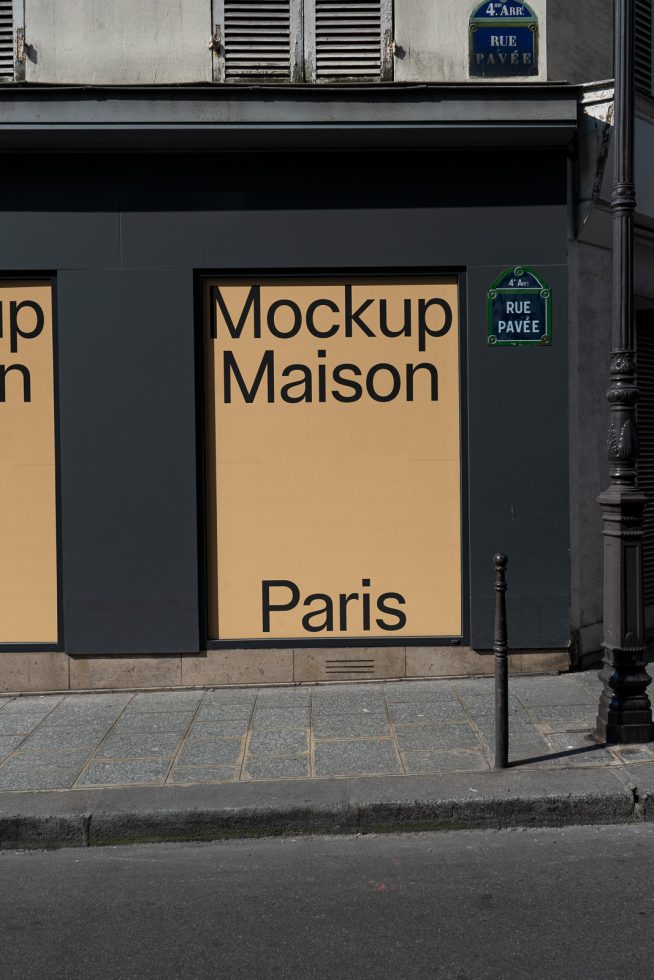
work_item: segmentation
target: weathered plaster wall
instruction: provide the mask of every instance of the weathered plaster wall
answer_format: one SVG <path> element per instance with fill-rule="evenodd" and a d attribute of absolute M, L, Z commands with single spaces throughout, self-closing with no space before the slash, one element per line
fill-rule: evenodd
<path fill-rule="evenodd" d="M 33 82 L 64 84 L 149 84 L 209 82 L 212 76 L 212 53 L 209 47 L 213 21 L 211 0 L 114 0 L 113 4 L 94 0 L 24 0 L 27 49 L 26 80 Z M 531 0 L 530 4 L 539 18 L 539 75 L 528 78 L 515 77 L 515 82 L 554 80 L 582 82 L 612 77 L 612 0 Z M 399 49 L 395 61 L 395 80 L 403 82 L 468 82 L 469 18 L 477 3 L 458 0 L 395 0 L 395 38 Z"/>
<path fill-rule="evenodd" d="M 209 47 L 213 21 L 211 0 L 114 0 L 113 4 L 94 0 L 26 0 L 25 14 L 27 50 L 26 81 L 59 84 L 152 84 L 210 82 L 212 77 L 212 53 Z M 476 4 L 459 0 L 395 0 L 395 37 L 399 48 L 395 63 L 395 80 L 403 82 L 468 82 L 469 18 Z M 548 49 L 547 0 L 531 0 L 531 5 L 540 20 L 538 76 L 516 77 L 515 82 L 547 80 Z M 567 6 L 559 28 L 566 33 L 571 14 Z M 569 47 L 567 39 L 557 57 L 564 57 Z"/>
<path fill-rule="evenodd" d="M 27 44 L 26 81 L 31 82 L 66 84 L 151 84 L 211 82 L 212 54 L 208 46 L 211 35 L 211 9 L 208 0 L 113 0 L 26 0 L 25 19 Z"/>
<path fill-rule="evenodd" d="M 468 61 L 469 57 L 469 22 L 471 14 L 478 4 L 459 0 L 395 0 L 395 38 L 400 50 L 395 61 L 395 80 L 400 81 L 425 82 L 429 81 L 458 82 L 469 81 Z M 539 41 L 540 54 L 538 75 L 514 78 L 516 82 L 547 80 L 547 0 L 531 0 L 530 5 L 538 17 L 540 34 Z"/>
<path fill-rule="evenodd" d="M 547 55 L 549 80 L 566 82 L 577 83 L 613 78 L 613 0 L 548 0 L 548 22 Z"/>

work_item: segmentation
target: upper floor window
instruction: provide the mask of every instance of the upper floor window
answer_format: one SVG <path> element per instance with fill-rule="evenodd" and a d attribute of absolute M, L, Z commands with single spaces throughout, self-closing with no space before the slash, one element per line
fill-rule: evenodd
<path fill-rule="evenodd" d="M 25 76 L 25 59 L 26 53 L 24 23 L 25 0 L 0 0 L 0 83 L 24 80 Z"/>
<path fill-rule="evenodd" d="M 653 54 L 652 56 L 654 39 L 653 26 L 653 0 L 636 0 L 635 7 L 635 86 L 637 91 L 649 97 L 654 97 Z"/>
<path fill-rule="evenodd" d="M 214 37 L 217 80 L 241 82 L 284 81 L 300 82 L 341 81 L 379 81 L 392 79 L 392 0 L 219 0 L 215 7 L 217 18 Z"/>
<path fill-rule="evenodd" d="M 15 34 L 14 21 L 13 0 L 0 0 L 0 80 L 7 81 L 13 81 L 15 77 Z"/>

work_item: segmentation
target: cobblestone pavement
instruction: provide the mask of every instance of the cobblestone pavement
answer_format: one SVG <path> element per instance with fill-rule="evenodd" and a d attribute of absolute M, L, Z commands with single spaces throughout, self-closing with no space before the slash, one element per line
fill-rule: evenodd
<path fill-rule="evenodd" d="M 188 690 L 5 697 L 0 699 L 0 790 L 25 791 L 137 785 L 175 785 L 297 778 L 342 777 L 488 771 L 493 765 L 494 727 L 494 683 L 492 678 L 261 688 Z M 510 681 L 510 760 L 522 769 L 622 766 L 654 761 L 654 745 L 616 748 L 597 744 L 592 735 L 601 685 L 595 671 L 575 675 L 514 677 Z"/>

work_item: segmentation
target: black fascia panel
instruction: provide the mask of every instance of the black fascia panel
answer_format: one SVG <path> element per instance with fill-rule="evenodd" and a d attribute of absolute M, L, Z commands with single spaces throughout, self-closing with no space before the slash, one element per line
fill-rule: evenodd
<path fill-rule="evenodd" d="M 421 147 L 493 145 L 502 146 L 566 145 L 576 131 L 578 90 L 572 86 L 533 85 L 392 86 L 333 87 L 258 87 L 97 88 L 12 86 L 0 90 L 0 147 L 9 149 L 64 148 L 212 149 L 293 148 Z"/>

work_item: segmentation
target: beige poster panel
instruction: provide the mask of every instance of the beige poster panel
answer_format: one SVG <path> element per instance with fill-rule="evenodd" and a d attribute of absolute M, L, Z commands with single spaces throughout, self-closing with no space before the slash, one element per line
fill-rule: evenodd
<path fill-rule="evenodd" d="M 461 483 L 458 283 L 452 278 L 301 281 L 208 281 L 205 285 L 205 379 L 207 420 L 208 586 L 210 638 L 224 640 L 270 639 L 325 640 L 460 636 L 461 632 Z"/>
<path fill-rule="evenodd" d="M 57 556 L 52 291 L 51 285 L 35 282 L 0 282 L 0 498 L 0 643 L 56 643 L 58 639 L 57 606 Z"/>

